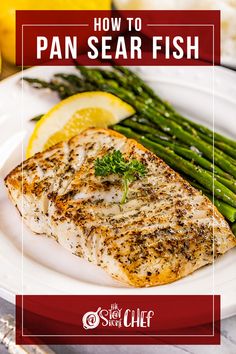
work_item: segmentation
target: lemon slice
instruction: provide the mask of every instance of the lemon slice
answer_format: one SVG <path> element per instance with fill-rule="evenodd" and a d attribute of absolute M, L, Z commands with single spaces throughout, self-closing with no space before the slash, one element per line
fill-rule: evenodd
<path fill-rule="evenodd" d="M 90 92 L 80 93 L 70 97 L 62 101 L 52 108 L 48 113 L 44 115 L 36 125 L 34 130 L 30 138 L 26 153 L 26 157 L 29 158 L 37 152 L 42 151 L 61 141 L 65 141 L 69 139 L 84 130 L 90 127 L 104 128 L 117 123 L 135 113 L 134 108 L 117 97 L 109 93 L 96 91 L 97 92 Z"/>

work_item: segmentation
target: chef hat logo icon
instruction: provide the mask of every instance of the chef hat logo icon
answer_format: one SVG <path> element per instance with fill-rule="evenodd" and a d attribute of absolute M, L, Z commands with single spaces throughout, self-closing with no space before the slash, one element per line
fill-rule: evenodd
<path fill-rule="evenodd" d="M 97 327 L 98 327 L 99 323 L 100 323 L 100 319 L 99 314 L 98 314 L 101 309 L 101 307 L 99 307 L 96 312 L 92 312 L 92 311 L 85 313 L 82 319 L 83 327 L 83 328 L 87 330 L 89 329 L 93 329 Z"/>

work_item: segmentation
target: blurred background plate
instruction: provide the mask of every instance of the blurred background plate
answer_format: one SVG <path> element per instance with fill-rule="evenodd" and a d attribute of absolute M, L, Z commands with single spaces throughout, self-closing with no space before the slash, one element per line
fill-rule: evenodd
<path fill-rule="evenodd" d="M 116 9 L 131 10 L 202 10 L 221 10 L 221 61 L 222 65 L 232 68 L 236 69 L 236 0 L 114 0 L 113 3 Z"/>

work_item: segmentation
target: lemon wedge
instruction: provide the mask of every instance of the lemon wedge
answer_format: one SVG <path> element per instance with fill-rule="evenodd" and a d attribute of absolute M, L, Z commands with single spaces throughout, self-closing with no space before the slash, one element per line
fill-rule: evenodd
<path fill-rule="evenodd" d="M 38 121 L 30 138 L 26 153 L 26 157 L 28 158 L 40 151 L 42 151 L 59 142 L 67 140 L 86 129 L 90 127 L 104 128 L 117 123 L 135 113 L 134 108 L 117 97 L 109 93 L 96 91 L 97 92 L 90 92 L 80 93 L 70 97 L 62 101 L 55 106 Z"/>

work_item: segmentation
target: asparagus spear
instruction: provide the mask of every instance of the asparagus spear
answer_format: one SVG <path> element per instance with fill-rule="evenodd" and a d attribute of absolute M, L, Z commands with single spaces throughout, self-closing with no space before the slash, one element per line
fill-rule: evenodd
<path fill-rule="evenodd" d="M 232 222 L 236 221 L 236 209 L 222 201 L 216 198 L 213 198 L 213 196 L 209 194 L 207 190 L 203 187 L 193 180 L 185 176 L 183 176 L 191 185 L 197 189 L 202 191 L 202 193 L 206 195 L 214 204 L 222 215 L 227 219 Z"/>
<path fill-rule="evenodd" d="M 231 146 L 228 145 L 223 142 L 215 141 L 214 143 L 216 147 L 223 151 L 229 155 L 236 159 L 236 149 L 231 147 Z"/>
<path fill-rule="evenodd" d="M 85 82 L 77 76 L 72 74 L 56 74 L 55 77 L 60 78 L 70 83 L 72 87 L 61 83 L 55 82 L 57 81 L 46 82 L 42 80 L 26 78 L 24 79 L 29 82 L 36 88 L 50 88 L 51 90 L 58 91 L 61 98 L 65 98 L 73 94 L 80 92 L 95 90 L 98 88 L 91 83 Z M 230 148 L 225 144 L 221 142 L 217 142 L 216 145 L 218 145 L 223 151 L 228 152 L 231 156 L 235 156 L 234 149 Z M 101 72 L 105 73 L 109 78 L 113 78 L 117 77 L 113 72 L 95 70 L 93 69 L 95 73 L 99 73 L 102 77 Z M 201 133 L 198 134 L 205 140 L 212 143 L 212 139 L 205 135 Z M 108 82 L 113 88 L 119 88 L 113 79 Z M 140 104 L 144 104 L 144 105 L 148 104 L 147 99 L 145 101 L 138 99 Z M 230 163 L 235 164 L 236 162 L 231 159 L 228 159 Z M 119 81 L 124 84 L 125 80 L 123 79 Z M 188 131 L 194 132 L 194 131 L 188 128 Z M 184 124 L 185 128 L 187 127 L 185 121 Z M 130 98 L 135 99 L 130 94 Z M 227 155 L 222 157 L 227 158 Z M 165 114 L 162 110 L 161 113 Z M 123 90 L 123 96 L 125 93 Z"/>
<path fill-rule="evenodd" d="M 127 119 L 121 124 L 130 127 L 133 129 L 141 131 L 145 132 L 145 136 L 149 139 L 158 143 L 161 145 L 169 147 L 177 154 L 192 162 L 196 162 L 197 164 L 205 169 L 214 173 L 217 175 L 216 178 L 219 181 L 232 191 L 236 193 L 236 181 L 233 180 L 232 177 L 218 167 L 199 155 L 195 152 L 175 143 L 156 134 L 156 130 L 150 127 L 143 125 L 143 126 L 135 122 L 134 123 L 131 119 Z M 149 134 L 150 131 L 153 134 Z"/>
<path fill-rule="evenodd" d="M 76 75 L 58 74 L 57 76 L 62 78 L 68 81 L 72 84 L 73 83 L 74 87 L 63 85 L 61 83 L 53 82 L 48 83 L 44 81 L 36 79 L 30 79 L 26 78 L 26 80 L 32 84 L 37 88 L 44 88 L 48 87 L 54 91 L 58 91 L 61 98 L 64 98 L 76 93 L 91 90 L 95 90 L 96 86 L 89 83 L 84 83 L 84 81 L 78 78 Z M 119 90 L 120 91 L 113 92 L 118 96 L 129 101 L 131 105 L 135 97 L 132 93 L 118 87 L 116 82 L 113 81 L 115 80 L 111 80 L 105 84 L 105 88 L 109 91 Z M 235 165 L 236 162 L 231 158 L 231 160 L 226 154 L 222 154 L 221 151 L 217 149 L 217 155 L 215 156 L 215 160 L 220 162 L 225 166 L 223 159 L 225 159 L 227 167 L 225 169 L 230 167 L 229 164 Z M 101 74 L 96 71 L 94 71 L 96 80 L 99 78 L 98 83 L 104 86 L 104 81 Z M 85 68 L 79 68 L 86 77 L 91 79 L 91 70 L 88 76 L 89 71 Z M 142 100 L 138 99 L 137 103 L 141 109 L 145 111 L 145 106 Z M 157 113 L 154 111 L 152 112 L 151 108 L 147 112 L 150 118 L 151 112 L 154 116 Z M 207 157 L 214 155 L 209 153 L 209 146 L 208 149 L 208 153 Z M 233 167 L 233 173 L 234 177 L 236 168 Z M 222 157 L 221 161 L 217 160 L 220 156 Z M 168 127 L 163 129 L 168 132 Z M 98 75 L 96 74 L 100 74 L 100 78 Z M 164 118 L 159 115 L 159 117 Z M 210 139 L 208 137 L 208 142 Z"/>
<path fill-rule="evenodd" d="M 141 124 L 137 122 L 134 121 L 132 116 L 132 118 L 128 118 L 122 121 L 121 124 L 123 125 L 131 128 L 138 131 L 138 132 L 152 134 L 159 137 L 161 139 L 172 142 L 173 141 L 173 137 L 171 137 L 159 130 L 153 127 L 149 126 L 148 126 L 145 124 Z"/>
<path fill-rule="evenodd" d="M 213 135 L 208 132 L 212 132 L 203 126 L 199 124 L 195 123 L 180 115 L 173 111 L 173 109 L 170 113 L 169 106 L 165 107 L 164 102 L 161 106 L 159 100 L 162 100 L 151 90 L 152 94 L 149 98 L 145 95 L 142 84 L 140 82 L 132 82 L 132 78 L 135 77 L 135 81 L 139 79 L 137 76 L 125 68 L 121 68 L 120 71 L 130 73 L 130 75 L 125 77 L 120 75 L 113 71 L 109 71 L 101 70 L 99 72 L 101 76 L 115 80 L 116 80 L 121 84 L 123 88 L 128 88 L 140 95 L 137 99 L 141 104 L 149 106 L 154 110 L 163 116 L 172 120 L 181 125 L 185 129 L 193 135 L 201 135 L 202 139 L 212 145 L 213 145 Z M 236 154 L 234 148 L 230 147 L 222 141 L 215 141 L 215 145 L 221 150 L 232 157 L 236 157 Z M 220 140 L 220 135 L 215 133 L 215 137 L 218 137 Z M 156 98 L 159 103 L 155 105 Z M 145 83 L 144 88 L 148 86 Z M 131 85 L 129 81 L 131 77 Z M 120 67 L 116 67 L 117 70 Z M 208 134 L 205 134 L 207 130 Z"/>
<path fill-rule="evenodd" d="M 198 134 L 197 135 L 202 139 L 210 144 L 215 147 L 216 151 L 221 152 L 221 151 L 229 155 L 229 158 L 235 165 L 236 161 L 236 155 L 235 148 L 232 147 L 228 145 L 224 142 L 220 141 L 218 141 L 202 133 L 198 132 Z"/>
<path fill-rule="evenodd" d="M 232 147 L 232 148 L 236 148 L 236 141 L 235 141 L 220 134 L 212 131 L 208 128 L 200 124 L 196 123 L 181 116 L 176 113 L 176 117 L 177 116 L 181 119 L 186 121 L 193 127 L 200 132 L 205 136 L 212 139 L 212 141 L 214 137 L 215 142 L 221 142 L 226 144 Z"/>
<path fill-rule="evenodd" d="M 134 85 L 132 81 L 130 84 L 130 77 L 126 77 L 117 73 L 116 71 L 109 71 L 96 69 L 92 69 L 97 78 L 99 77 L 99 81 L 104 80 L 106 83 L 107 79 L 109 79 L 109 83 L 114 83 L 114 82 L 118 83 L 118 87 L 126 90 L 127 91 L 132 92 L 133 96 L 143 104 L 147 106 L 153 107 L 157 112 L 166 117 L 170 117 L 170 113 L 166 110 L 164 106 L 159 104 L 158 105 L 154 105 L 154 101 L 153 100 L 142 88 L 139 84 Z M 84 70 L 83 67 L 82 70 Z"/>
<path fill-rule="evenodd" d="M 115 69 L 121 72 L 130 78 L 131 83 L 132 81 L 132 86 L 141 87 L 143 91 L 147 93 L 150 97 L 160 104 L 161 104 L 162 107 L 167 109 L 171 111 L 173 111 L 173 109 L 168 103 L 164 101 L 155 93 L 153 89 L 149 86 L 137 75 L 132 71 L 127 68 L 120 66 L 113 66 Z"/>
<path fill-rule="evenodd" d="M 91 83 L 86 82 L 77 76 L 78 75 L 70 74 L 59 73 L 54 75 L 55 78 L 63 79 L 62 80 L 67 82 L 74 86 L 78 91 L 77 92 L 96 91 L 96 86 L 91 84 Z"/>
<path fill-rule="evenodd" d="M 145 101 L 140 101 L 144 104 L 152 104 L 153 100 L 159 103 L 157 110 L 160 114 L 170 118 L 181 125 L 190 132 L 195 135 L 195 129 L 198 130 L 197 134 L 204 140 L 211 144 L 213 143 L 213 136 L 216 144 L 221 149 L 233 157 L 235 157 L 235 153 L 234 149 L 236 146 L 236 142 L 217 133 L 213 133 L 211 130 L 184 117 L 175 112 L 172 107 L 157 96 L 154 91 L 143 82 L 137 75 L 125 68 L 115 67 L 119 70 L 129 76 L 128 84 L 130 85 L 134 83 L 132 80 L 135 79 L 135 87 L 135 91 L 145 97 Z M 57 82 L 50 82 L 48 83 L 42 80 L 25 78 L 26 81 L 31 82 L 37 88 L 50 88 L 51 90 L 58 91 L 61 98 L 67 97 L 78 92 L 96 90 L 96 86 L 86 83 L 75 75 L 62 74 L 58 74 L 57 77 L 60 77 L 77 87 L 71 87 L 67 85 L 58 84 Z M 119 82 L 126 83 L 127 79 L 124 77 L 119 76 L 110 71 L 108 75 L 106 70 L 104 74 L 113 79 L 108 83 L 112 86 L 114 86 L 114 79 L 119 77 Z M 236 164 L 236 160 L 229 160 L 231 163 Z M 147 95 L 147 94 L 149 94 L 149 99 Z"/>
<path fill-rule="evenodd" d="M 156 128 L 155 124 L 151 122 L 146 118 L 140 115 L 137 114 L 131 117 L 132 121 L 134 121 L 138 123 L 153 127 L 154 128 Z"/>
<path fill-rule="evenodd" d="M 175 111 L 172 107 L 161 99 L 144 81 L 133 72 L 127 68 L 116 66 L 114 66 L 115 68 L 131 78 L 133 78 L 133 84 L 136 85 L 140 85 L 155 101 L 157 104 L 158 102 L 168 110 L 172 112 L 170 116 L 178 122 L 183 124 L 183 122 L 187 123 L 198 131 L 202 133 L 210 138 L 214 138 L 215 140 L 216 141 L 223 142 L 229 145 L 233 148 L 236 148 L 236 141 L 235 141 L 220 134 L 212 131 L 208 128 L 200 124 L 194 122 L 184 117 L 176 112 Z"/>
<path fill-rule="evenodd" d="M 46 81 L 34 78 L 24 78 L 24 80 L 31 84 L 34 88 L 39 89 L 49 88 L 50 90 L 55 91 L 56 91 L 61 99 L 63 99 L 73 95 L 78 92 L 76 88 L 75 88 L 70 85 L 59 83 L 55 81 L 46 82 Z"/>
<path fill-rule="evenodd" d="M 96 86 L 92 85 L 91 83 L 85 82 L 75 75 L 61 74 L 56 74 L 52 80 L 48 82 L 46 81 L 34 78 L 24 78 L 24 80 L 31 84 L 34 88 L 39 89 L 44 89 L 48 88 L 53 91 L 56 91 L 61 99 L 63 99 L 71 96 L 77 93 L 89 91 L 94 91 L 96 90 Z"/>
<path fill-rule="evenodd" d="M 141 124 L 137 122 L 130 118 L 129 118 L 121 122 L 121 124 L 129 127 L 133 129 L 139 133 L 141 132 L 151 140 L 156 141 L 162 145 L 168 146 L 176 149 L 173 150 L 185 158 L 197 162 L 201 166 L 208 170 L 213 172 L 223 177 L 228 179 L 232 179 L 233 177 L 209 161 L 190 149 L 184 144 L 171 138 L 167 135 L 163 133 L 155 128 L 144 125 L 146 124 Z M 174 147 L 173 145 L 174 142 Z"/>
<path fill-rule="evenodd" d="M 198 133 L 199 137 L 203 140 L 204 140 L 213 146 L 214 146 L 214 149 L 217 153 L 222 154 L 222 151 L 224 154 L 224 151 L 223 150 L 218 148 L 216 145 L 216 141 L 210 138 L 204 134 L 200 133 Z M 232 156 L 228 155 L 227 156 L 228 161 L 232 163 L 234 165 L 236 165 L 236 158 L 235 160 Z M 222 148 L 222 145 L 221 146 Z"/>
<path fill-rule="evenodd" d="M 39 121 L 43 116 L 45 114 L 42 114 L 38 115 L 30 119 L 30 121 L 35 122 Z"/>
<path fill-rule="evenodd" d="M 133 92 L 147 99 L 150 97 L 143 91 L 141 87 L 137 86 L 131 86 L 128 78 L 115 71 L 107 70 L 102 70 L 96 69 L 103 77 L 104 78 L 110 80 L 114 80 L 120 84 L 123 87 L 131 89 Z"/>
<path fill-rule="evenodd" d="M 174 169 L 183 172 L 189 176 L 195 179 L 202 185 L 206 188 L 218 198 L 221 199 L 231 206 L 236 207 L 236 195 L 230 190 L 218 181 L 213 181 L 211 173 L 201 168 L 194 165 L 190 162 L 177 155 L 174 151 L 150 140 L 145 137 L 133 132 L 131 129 L 122 126 L 116 125 L 112 128 L 128 137 L 133 138 L 137 140 L 164 160 L 169 165 Z"/>
<path fill-rule="evenodd" d="M 201 136 L 203 140 L 213 145 L 213 137 L 210 137 L 209 130 L 207 135 L 205 134 L 207 129 L 203 126 L 196 123 L 192 124 L 192 122 L 186 118 L 172 111 L 171 112 L 163 104 L 160 105 L 160 99 L 152 90 L 152 94 L 150 97 L 143 89 L 143 85 L 137 82 L 137 76 L 125 68 L 114 67 L 118 70 L 127 74 L 129 73 L 132 75 L 121 75 L 114 71 L 99 70 L 99 73 L 106 79 L 110 79 L 115 80 L 125 88 L 129 88 L 136 93 L 140 95 L 142 99 L 141 102 L 146 105 L 149 105 L 159 113 L 164 116 L 169 118 L 184 127 L 189 132 L 192 134 Z M 221 141 L 215 141 L 215 145 L 221 150 L 231 156 L 236 158 L 236 153 L 234 149 Z M 136 82 L 133 82 L 134 77 Z M 157 105 L 155 103 L 157 99 Z"/>
<path fill-rule="evenodd" d="M 179 125 L 176 122 L 166 119 L 155 111 L 155 110 L 145 105 L 139 100 L 136 97 L 133 93 L 122 88 L 111 87 L 104 79 L 100 73 L 95 70 L 88 69 L 84 67 L 78 67 L 83 76 L 91 82 L 98 85 L 98 87 L 114 94 L 124 100 L 128 103 L 134 106 L 135 109 L 153 122 L 159 126 L 159 128 L 170 135 L 175 136 L 181 141 L 195 147 L 200 151 L 208 158 L 212 161 L 214 160 L 217 165 L 226 172 L 231 171 L 232 176 L 236 177 L 236 166 L 228 161 L 228 155 L 224 154 L 223 152 L 220 154 L 217 152 L 214 153 L 211 145 L 203 141 L 198 137 L 194 136 L 187 132 Z"/>
<path fill-rule="evenodd" d="M 231 229 L 235 236 L 236 236 L 236 223 L 235 222 L 231 225 Z"/>
<path fill-rule="evenodd" d="M 236 221 L 236 209 L 222 201 L 216 198 L 215 197 L 213 201 L 213 197 L 214 196 L 207 194 L 207 196 L 214 204 L 222 215 L 227 219 L 232 222 Z"/>
<path fill-rule="evenodd" d="M 236 181 L 234 180 L 229 180 L 221 176 L 215 175 L 215 178 L 220 182 L 225 185 L 225 186 L 231 190 L 235 193 L 236 193 Z"/>
<path fill-rule="evenodd" d="M 214 141 L 214 139 L 202 133 L 198 132 L 187 124 L 183 123 L 181 126 L 184 131 L 188 132 L 192 136 L 197 138 L 201 138 L 202 141 L 207 143 L 211 146 L 211 150 L 214 145 L 214 151 L 219 155 L 228 160 L 231 164 L 236 165 L 236 154 L 235 149 L 230 146 L 229 146 L 223 142 Z M 174 121 L 177 125 L 179 123 L 175 121 Z M 154 111 L 152 115 L 155 115 Z"/>
<path fill-rule="evenodd" d="M 223 176 L 221 181 L 224 185 L 223 180 L 229 182 L 228 178 L 232 178 L 233 177 L 229 175 L 218 167 L 213 164 L 195 152 L 191 150 L 179 145 L 175 143 L 171 143 L 166 141 L 161 140 L 159 137 L 151 135 L 152 134 L 148 134 L 144 136 L 148 137 L 147 138 L 164 146 L 170 147 L 174 152 L 186 159 L 192 161 L 190 162 L 195 163 L 200 166 L 207 170 L 219 175 L 219 176 Z M 225 184 L 227 187 L 231 186 L 230 182 L 229 185 Z M 232 184 L 234 183 L 233 181 Z"/>
<path fill-rule="evenodd" d="M 87 82 L 86 83 L 75 75 L 59 74 L 57 76 L 67 80 L 72 84 L 73 82 L 74 87 L 67 86 L 57 82 L 46 82 L 41 80 L 35 79 L 30 79 L 26 78 L 26 81 L 30 82 L 34 87 L 39 88 L 44 88 L 48 87 L 55 91 L 58 91 L 61 98 L 67 97 L 80 91 L 81 92 L 88 90 L 95 89 L 96 87 L 95 85 Z M 116 82 L 112 80 L 105 82 L 105 87 L 108 91 L 112 91 L 118 96 L 129 101 L 132 105 L 133 100 L 135 100 L 135 97 L 132 93 L 118 87 Z M 220 150 L 216 150 L 217 154 L 215 154 L 215 162 L 221 166 L 224 170 L 230 170 L 233 164 L 232 175 L 236 176 L 235 175 L 236 168 L 234 160 L 225 154 L 223 154 Z M 83 74 L 91 81 L 91 76 L 95 75 L 95 81 L 98 81 L 100 85 L 104 86 L 104 80 L 102 76 L 99 72 L 81 67 L 80 69 Z M 213 159 L 213 154 L 212 147 L 208 147 L 208 156 L 202 148 L 208 158 Z M 143 108 L 145 114 L 145 105 L 143 105 L 142 101 L 137 101 L 137 104 Z M 157 113 L 147 110 L 148 116 L 151 114 L 155 115 Z M 190 133 L 188 137 L 190 144 L 192 135 Z M 164 130 L 168 132 L 169 128 L 164 126 Z M 198 142 L 202 145 L 200 139 Z M 160 115 L 156 115 L 158 116 L 163 119 Z M 226 167 L 223 167 L 226 163 Z M 80 88 L 77 87 L 80 86 Z M 207 145 L 204 146 L 207 147 Z"/>
<path fill-rule="evenodd" d="M 230 171 L 232 176 L 236 177 L 236 166 L 229 162 L 226 155 L 224 153 L 220 154 L 217 151 L 213 152 L 212 146 L 207 143 L 203 141 L 198 137 L 194 136 L 187 132 L 183 130 L 181 126 L 176 123 L 172 121 L 168 121 L 160 115 L 157 114 L 153 115 L 153 113 L 147 110 L 146 110 L 145 114 L 163 130 L 163 131 L 175 136 L 181 141 L 190 145 L 196 148 L 201 151 L 203 155 L 212 161 L 214 160 L 215 164 L 217 165 L 226 172 Z M 139 108 L 136 104 L 136 108 Z M 144 115 L 144 110 L 143 113 Z"/>

